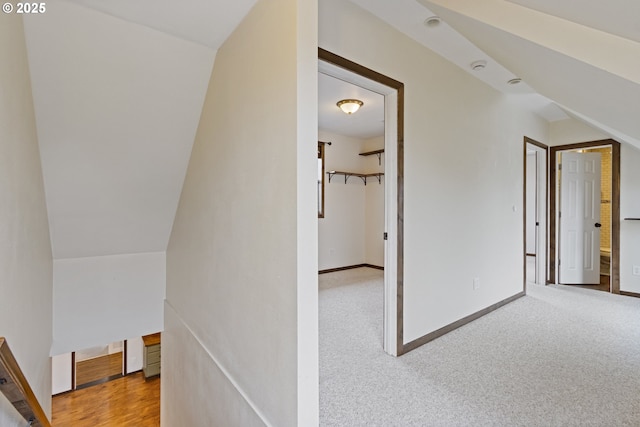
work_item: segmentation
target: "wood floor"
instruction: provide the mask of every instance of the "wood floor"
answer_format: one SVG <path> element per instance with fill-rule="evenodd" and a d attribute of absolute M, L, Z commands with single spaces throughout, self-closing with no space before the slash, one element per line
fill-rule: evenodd
<path fill-rule="evenodd" d="M 101 356 L 78 362 L 76 365 L 76 385 L 78 386 L 116 375 L 121 375 L 123 370 L 123 355 L 122 351 L 117 353 Z"/>
<path fill-rule="evenodd" d="M 158 427 L 160 423 L 160 377 L 145 380 L 143 374 L 140 372 L 115 380 L 52 397 L 52 427 L 118 427 L 122 426 L 149 427 Z"/>

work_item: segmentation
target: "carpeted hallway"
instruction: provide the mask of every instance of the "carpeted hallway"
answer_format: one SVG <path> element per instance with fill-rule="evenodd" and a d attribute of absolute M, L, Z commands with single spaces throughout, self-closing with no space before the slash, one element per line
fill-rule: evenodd
<path fill-rule="evenodd" d="M 399 358 L 390 357 L 382 351 L 382 271 L 364 268 L 320 275 L 320 426 L 639 426 L 640 420 L 640 299 L 566 286 L 528 286 L 528 295 L 480 319 Z"/>

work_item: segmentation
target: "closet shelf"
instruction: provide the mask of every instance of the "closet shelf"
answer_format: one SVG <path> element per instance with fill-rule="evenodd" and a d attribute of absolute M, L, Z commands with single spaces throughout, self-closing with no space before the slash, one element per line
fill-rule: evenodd
<path fill-rule="evenodd" d="M 379 165 L 381 165 L 381 154 L 386 150 L 382 149 L 378 149 L 380 150 L 375 150 L 367 152 L 359 153 L 360 156 L 364 156 L 377 155 L 379 161 Z"/>
<path fill-rule="evenodd" d="M 379 184 L 381 184 L 381 179 L 384 174 L 383 172 L 365 174 L 353 172 L 335 171 L 328 171 L 327 174 L 329 178 L 329 184 L 334 175 L 343 175 L 345 180 L 345 185 L 349 177 L 354 176 L 358 177 L 362 179 L 365 185 L 367 184 L 367 178 L 374 177 L 378 180 Z"/>

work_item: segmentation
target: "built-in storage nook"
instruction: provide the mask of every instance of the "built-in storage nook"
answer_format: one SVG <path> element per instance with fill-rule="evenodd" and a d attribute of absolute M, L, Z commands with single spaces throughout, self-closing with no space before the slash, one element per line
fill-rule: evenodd
<path fill-rule="evenodd" d="M 378 267 L 384 266 L 384 152 L 384 137 L 358 138 L 321 130 L 320 135 L 322 141 L 332 141 L 324 144 L 325 178 L 323 218 L 319 218 L 319 271 L 365 264 Z"/>

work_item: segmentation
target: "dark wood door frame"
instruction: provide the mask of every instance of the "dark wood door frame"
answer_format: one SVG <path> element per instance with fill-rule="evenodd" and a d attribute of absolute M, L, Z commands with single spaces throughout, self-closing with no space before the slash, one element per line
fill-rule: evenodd
<path fill-rule="evenodd" d="M 397 282 L 396 303 L 397 311 L 396 344 L 397 356 L 402 355 L 411 349 L 404 344 L 403 337 L 403 256 L 404 240 L 403 236 L 404 202 L 404 84 L 400 82 L 340 56 L 318 47 L 318 59 L 379 83 L 397 91 L 397 209 Z"/>
<path fill-rule="evenodd" d="M 620 170 L 620 143 L 612 139 L 606 139 L 587 142 L 551 147 L 549 165 L 550 175 L 549 180 L 550 184 L 549 207 L 549 222 L 550 236 L 549 252 L 550 268 L 549 275 L 550 283 L 556 283 L 557 267 L 556 263 L 557 243 L 557 205 L 556 201 L 557 193 L 557 164 L 559 152 L 607 146 L 612 146 L 612 189 L 611 212 L 611 261 L 610 284 L 610 292 L 620 295 Z"/>
<path fill-rule="evenodd" d="M 523 159 L 523 255 L 523 272 L 524 276 L 523 281 L 523 291 L 526 292 L 526 286 L 527 252 L 526 247 L 527 207 L 526 201 L 527 197 L 526 187 L 527 181 L 527 145 L 530 144 L 538 147 L 544 150 L 546 163 L 546 168 L 545 177 L 549 177 L 549 147 L 544 144 L 525 136 L 524 138 Z M 545 241 L 545 245 L 548 249 L 549 243 L 548 237 L 549 223 L 549 206 L 547 206 L 546 213 L 545 229 L 541 232 L 544 232 L 546 237 Z M 546 250 L 544 262 L 545 264 L 545 274 L 544 283 L 548 284 L 549 250 Z M 545 179 L 546 184 L 545 193 L 548 202 L 549 188 L 550 179 Z M 535 257 L 538 257 L 537 252 Z"/>

